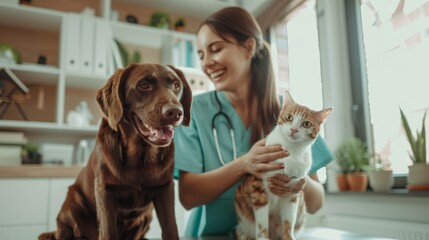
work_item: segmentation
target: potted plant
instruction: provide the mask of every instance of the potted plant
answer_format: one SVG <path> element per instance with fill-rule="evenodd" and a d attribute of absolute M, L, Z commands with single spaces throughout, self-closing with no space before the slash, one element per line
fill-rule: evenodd
<path fill-rule="evenodd" d="M 371 188 L 374 192 L 389 192 L 394 184 L 393 176 L 393 172 L 391 168 L 391 164 L 388 157 L 390 154 L 390 141 L 380 152 L 375 154 L 371 159 L 371 167 L 368 173 L 369 180 L 369 184 Z"/>
<path fill-rule="evenodd" d="M 335 153 L 337 162 L 340 166 L 343 165 L 341 168 L 345 170 L 346 174 L 347 183 L 351 191 L 365 191 L 367 187 L 368 183 L 368 175 L 366 172 L 369 166 L 369 157 L 366 146 L 360 139 L 356 138 L 351 138 L 340 145 L 337 149 Z"/>
<path fill-rule="evenodd" d="M 156 12 L 151 16 L 149 24 L 150 26 L 159 28 L 168 29 L 170 28 L 170 19 L 169 15 L 163 12 Z"/>
<path fill-rule="evenodd" d="M 416 129 L 416 136 L 413 135 L 407 119 L 401 108 L 400 110 L 401 118 L 406 137 L 411 147 L 411 152 L 409 155 L 412 161 L 412 165 L 409 166 L 408 183 L 408 189 L 417 189 L 421 187 L 425 188 L 425 186 L 429 185 L 429 166 L 426 160 L 426 134 L 425 127 L 426 111 L 423 117 L 421 130 Z"/>
<path fill-rule="evenodd" d="M 40 164 L 41 162 L 41 155 L 38 151 L 38 147 L 36 145 L 28 143 L 29 144 L 25 144 L 22 148 L 22 154 L 21 152 L 22 163 L 24 164 Z"/>
<path fill-rule="evenodd" d="M 185 21 L 183 17 L 180 17 L 176 20 L 175 25 L 175 30 L 178 31 L 184 31 L 185 25 Z"/>
<path fill-rule="evenodd" d="M 337 165 L 339 168 L 339 174 L 336 175 L 336 180 L 339 191 L 347 191 L 349 190 L 349 186 L 347 180 L 347 175 L 350 171 L 350 167 L 351 163 L 350 158 L 347 157 L 347 155 L 346 150 L 345 152 L 343 148 L 337 148 L 339 149 L 335 152 Z"/>

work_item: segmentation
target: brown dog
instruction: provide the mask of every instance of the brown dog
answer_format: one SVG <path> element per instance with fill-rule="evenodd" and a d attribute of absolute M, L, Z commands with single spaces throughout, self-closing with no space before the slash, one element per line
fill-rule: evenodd
<path fill-rule="evenodd" d="M 192 96 L 190 88 L 181 71 L 171 66 L 155 64 L 133 64 L 126 68 L 118 70 L 97 93 L 97 101 L 104 115 L 99 131 L 96 144 L 88 163 L 82 170 L 73 185 L 69 187 L 69 191 L 57 218 L 57 232 L 40 234 L 39 239 L 81 239 L 96 240 L 143 239 L 144 234 L 148 231 L 154 205 L 162 231 L 162 238 L 170 240 L 179 239 L 174 211 L 173 164 L 174 146 L 172 140 L 174 133 L 173 128 L 181 124 L 189 125 Z"/>

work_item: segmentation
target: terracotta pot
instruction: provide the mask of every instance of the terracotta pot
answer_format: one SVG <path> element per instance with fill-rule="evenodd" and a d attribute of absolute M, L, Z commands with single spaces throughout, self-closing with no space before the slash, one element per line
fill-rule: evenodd
<path fill-rule="evenodd" d="M 368 171 L 369 183 L 370 187 L 372 188 L 374 192 L 390 192 L 391 189 L 394 183 L 393 175 L 393 171 L 382 171 L 370 170 L 372 171 Z"/>
<path fill-rule="evenodd" d="M 343 175 L 338 175 L 336 176 L 336 180 L 339 191 L 347 191 L 349 190 L 349 186 L 347 180 L 346 174 L 341 174 Z"/>
<path fill-rule="evenodd" d="M 348 184 L 350 187 L 350 191 L 361 192 L 366 191 L 368 184 L 368 177 L 367 173 L 363 172 L 357 172 L 355 173 L 351 173 L 347 174 L 347 178 Z"/>
<path fill-rule="evenodd" d="M 425 163 L 414 163 L 413 165 L 409 166 L 409 172 L 407 180 L 409 185 L 428 185 L 429 183 L 429 165 Z"/>

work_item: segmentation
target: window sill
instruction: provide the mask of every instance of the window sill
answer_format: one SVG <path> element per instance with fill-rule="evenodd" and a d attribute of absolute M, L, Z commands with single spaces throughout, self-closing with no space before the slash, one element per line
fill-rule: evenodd
<path fill-rule="evenodd" d="M 389 192 L 376 192 L 369 190 L 368 190 L 364 192 L 354 192 L 350 191 L 338 192 L 326 192 L 326 195 L 331 196 L 385 196 L 392 197 L 390 196 L 401 197 L 429 197 L 429 191 L 410 192 L 406 189 L 393 189 Z"/>

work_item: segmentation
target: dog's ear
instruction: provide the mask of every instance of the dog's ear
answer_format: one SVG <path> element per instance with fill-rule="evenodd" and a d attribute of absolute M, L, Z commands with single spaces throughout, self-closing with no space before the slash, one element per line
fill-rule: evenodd
<path fill-rule="evenodd" d="M 123 116 L 123 87 L 125 80 L 125 75 L 126 69 L 118 69 L 111 77 L 104 86 L 97 91 L 96 100 L 104 116 L 108 121 L 110 128 L 117 132 L 117 126 L 121 120 Z"/>
<path fill-rule="evenodd" d="M 191 119 L 191 114 L 192 96 L 192 92 L 187 80 L 186 79 L 182 71 L 170 65 L 166 65 L 169 67 L 178 75 L 181 80 L 184 87 L 182 97 L 180 101 L 183 107 L 184 111 L 184 120 L 182 124 L 186 126 L 189 126 Z"/>

